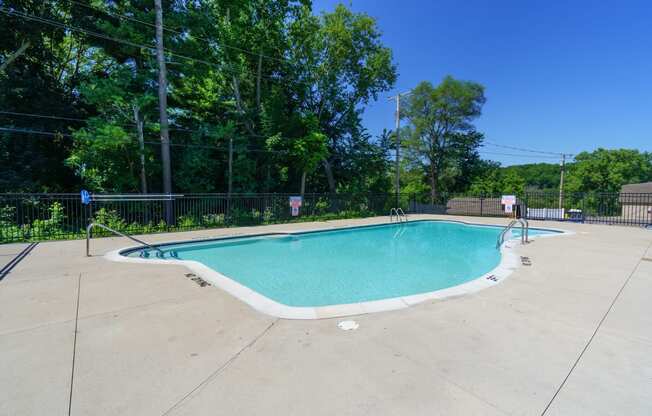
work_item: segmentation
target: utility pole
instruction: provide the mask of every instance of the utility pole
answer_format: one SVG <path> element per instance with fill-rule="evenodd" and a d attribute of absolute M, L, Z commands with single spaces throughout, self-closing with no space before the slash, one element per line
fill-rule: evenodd
<path fill-rule="evenodd" d="M 231 195 L 232 191 L 232 173 L 233 151 L 233 138 L 229 136 L 229 145 L 228 166 L 228 192 L 229 196 Z"/>
<path fill-rule="evenodd" d="M 400 139 L 400 101 L 401 97 L 410 94 L 410 91 L 407 91 L 388 98 L 390 100 L 396 100 L 395 123 L 396 146 L 395 161 L 395 170 L 396 168 L 395 179 L 396 203 L 397 209 L 400 205 Z"/>
<path fill-rule="evenodd" d="M 133 110 L 134 120 L 136 124 L 139 145 L 140 167 L 141 193 L 146 194 L 147 192 L 147 183 L 145 165 L 145 159 L 144 138 L 143 127 L 144 122 L 141 117 L 140 110 L 138 104 L 133 104 Z"/>
<path fill-rule="evenodd" d="M 226 218 L 228 222 L 230 218 L 231 193 L 232 195 L 232 174 L 233 152 L 233 138 L 230 134 L 229 139 L 229 143 L 228 166 L 228 188 L 227 201 L 227 211 Z"/>
<path fill-rule="evenodd" d="M 167 110 L 167 84 L 166 67 L 163 40 L 163 23 L 162 0 L 154 0 L 155 5 L 156 43 L 156 51 L 158 67 L 158 79 L 159 83 L 158 88 L 160 124 L 161 155 L 163 179 L 163 191 L 169 198 L 166 202 L 166 221 L 168 225 L 172 224 L 174 219 L 173 217 L 171 196 L 172 192 L 171 165 L 170 149 L 169 132 Z"/>
<path fill-rule="evenodd" d="M 565 162 L 566 154 L 561 153 L 560 172 L 560 177 L 559 198 L 559 209 L 561 210 L 563 207 L 563 200 L 564 196 L 563 194 L 564 180 L 565 166 Z"/>

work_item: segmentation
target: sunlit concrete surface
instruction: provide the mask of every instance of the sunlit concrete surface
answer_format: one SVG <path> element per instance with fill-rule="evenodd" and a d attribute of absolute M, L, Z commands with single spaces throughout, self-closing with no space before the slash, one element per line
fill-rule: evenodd
<path fill-rule="evenodd" d="M 540 239 L 517 249 L 520 255 L 531 257 L 532 266 L 521 266 L 499 285 L 465 296 L 423 303 L 406 309 L 351 317 L 361 325 L 356 331 L 341 331 L 336 325 L 341 319 L 302 321 L 277 319 L 260 313 L 215 287 L 202 287 L 188 278 L 182 266 L 114 263 L 101 256 L 108 251 L 132 245 L 121 238 L 95 239 L 90 246 L 94 257 L 85 257 L 85 241 L 44 242 L 38 246 L 0 282 L 0 415 L 262 415 L 625 415 L 652 414 L 652 236 L 652 231 L 629 227 L 531 221 L 531 226 L 560 228 L 575 232 L 571 235 Z M 148 242 L 195 239 L 280 230 L 300 230 L 388 222 L 388 217 L 237 228 L 142 236 Z M 455 219 L 477 223 L 506 224 L 505 219 L 440 216 L 409 216 L 415 218 Z M 0 245 L 0 262 L 21 250 L 25 245 Z"/>

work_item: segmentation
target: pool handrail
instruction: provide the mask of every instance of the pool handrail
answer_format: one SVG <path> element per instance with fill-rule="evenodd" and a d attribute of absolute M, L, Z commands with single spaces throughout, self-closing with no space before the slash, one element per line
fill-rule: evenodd
<path fill-rule="evenodd" d="M 513 228 L 516 224 L 520 224 L 521 228 L 521 243 L 525 244 L 529 242 L 529 223 L 526 219 L 522 218 L 514 219 L 502 230 L 497 239 L 496 246 L 497 250 L 504 243 L 504 239 L 507 232 Z"/>
<path fill-rule="evenodd" d="M 391 208 L 390 213 L 390 222 L 393 222 L 394 216 L 395 214 L 397 221 L 398 222 L 407 222 L 408 220 L 407 216 L 401 208 L 400 207 L 398 208 Z"/>
<path fill-rule="evenodd" d="M 398 219 L 398 213 L 396 209 L 397 208 L 391 208 L 390 211 L 390 222 L 393 222 L 395 212 Z"/>
<path fill-rule="evenodd" d="M 127 234 L 120 232 L 100 223 L 92 222 L 87 226 L 86 231 L 86 256 L 90 258 L 90 242 L 91 232 L 93 227 L 98 227 L 104 229 L 117 235 L 122 237 L 127 238 L 143 246 L 145 246 L 152 250 L 156 251 L 163 257 L 164 253 L 161 249 L 136 238 Z"/>
<path fill-rule="evenodd" d="M 400 207 L 396 209 L 397 213 L 397 214 L 401 216 L 405 222 L 409 222 L 408 221 L 407 213 L 406 215 L 403 210 Z"/>

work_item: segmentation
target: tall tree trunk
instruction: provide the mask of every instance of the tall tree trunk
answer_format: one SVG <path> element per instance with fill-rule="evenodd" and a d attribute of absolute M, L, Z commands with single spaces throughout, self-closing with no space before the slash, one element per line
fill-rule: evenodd
<path fill-rule="evenodd" d="M 161 156 L 163 175 L 163 192 L 166 194 L 172 194 L 171 162 L 167 108 L 167 79 L 163 40 L 163 25 L 162 0 L 155 0 L 156 26 L 156 51 L 158 67 L 158 79 L 159 83 L 158 88 L 160 123 Z M 166 201 L 166 220 L 168 225 L 173 224 L 172 200 Z"/>
<path fill-rule="evenodd" d="M 304 170 L 302 173 L 301 179 L 300 194 L 302 199 L 302 201 L 305 193 L 305 188 L 307 172 Z"/>
<path fill-rule="evenodd" d="M 434 163 L 432 162 L 431 161 L 430 168 L 430 175 L 431 197 L 431 205 L 434 205 L 437 192 L 437 173 L 438 175 L 437 169 Z"/>
<path fill-rule="evenodd" d="M 258 110 L 260 110 L 261 92 L 261 88 L 262 66 L 262 54 L 259 54 L 258 64 L 257 71 L 256 92 L 256 105 Z"/>
<path fill-rule="evenodd" d="M 336 186 L 330 163 L 327 159 L 323 159 L 323 164 L 325 171 L 329 187 L 329 189 L 331 193 L 335 193 L 336 191 Z"/>
<path fill-rule="evenodd" d="M 240 93 L 238 80 L 234 74 L 232 77 L 232 84 L 235 98 L 236 102 L 237 111 L 243 118 L 244 125 L 247 130 L 252 136 L 255 135 L 251 121 L 246 117 L 246 113 L 245 106 Z"/>
<path fill-rule="evenodd" d="M 3 62 L 0 65 L 0 72 L 4 71 L 8 65 L 9 65 L 16 59 L 22 55 L 30 45 L 30 41 L 23 41 L 23 42 L 19 48 L 13 53 Z"/>
<path fill-rule="evenodd" d="M 139 144 L 140 162 L 140 172 L 141 192 L 146 195 L 147 192 L 147 184 L 145 162 L 144 136 L 143 129 L 143 120 L 140 114 L 138 105 L 134 104 L 133 109 L 135 124 L 136 122 L 138 140 Z"/>

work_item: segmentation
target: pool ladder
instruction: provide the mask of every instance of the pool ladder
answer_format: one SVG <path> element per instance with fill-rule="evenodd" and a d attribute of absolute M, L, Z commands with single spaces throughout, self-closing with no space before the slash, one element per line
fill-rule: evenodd
<path fill-rule="evenodd" d="M 162 250 L 155 246 L 149 244 L 136 238 L 124 233 L 120 232 L 100 223 L 93 222 L 88 225 L 86 229 L 86 256 L 90 258 L 90 241 L 92 228 L 98 227 L 117 235 L 131 240 L 156 252 L 158 257 L 163 258 L 164 254 Z"/>
<path fill-rule="evenodd" d="M 394 218 L 396 218 L 396 221 L 400 223 L 407 222 L 408 222 L 408 218 L 407 216 L 402 209 L 402 208 L 398 207 L 400 208 L 391 208 L 390 213 L 390 222 L 394 222 Z"/>
<path fill-rule="evenodd" d="M 518 218 L 513 220 L 502 230 L 497 239 L 496 246 L 497 250 L 504 243 L 507 232 L 511 230 L 515 225 L 520 224 L 521 228 L 521 243 L 525 244 L 529 242 L 528 238 L 529 236 L 529 224 L 527 220 L 522 218 Z"/>

